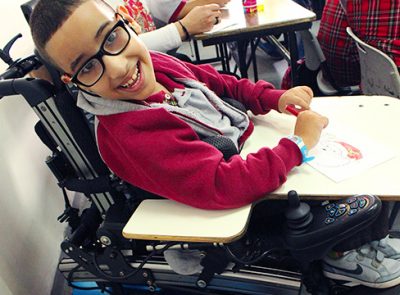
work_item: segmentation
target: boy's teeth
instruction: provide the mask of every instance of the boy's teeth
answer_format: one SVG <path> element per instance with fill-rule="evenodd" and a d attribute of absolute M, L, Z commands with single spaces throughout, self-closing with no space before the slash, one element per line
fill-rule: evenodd
<path fill-rule="evenodd" d="M 139 67 L 137 64 L 135 72 L 132 77 L 126 84 L 122 85 L 121 86 L 121 87 L 126 88 L 127 88 L 131 86 L 140 78 Z"/>

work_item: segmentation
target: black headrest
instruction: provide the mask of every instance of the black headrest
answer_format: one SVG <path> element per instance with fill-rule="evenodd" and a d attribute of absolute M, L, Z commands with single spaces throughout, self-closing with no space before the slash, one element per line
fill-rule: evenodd
<path fill-rule="evenodd" d="M 38 1 L 39 0 L 31 0 L 21 5 L 21 8 L 25 18 L 29 24 L 29 22 L 30 16 L 32 12 Z"/>

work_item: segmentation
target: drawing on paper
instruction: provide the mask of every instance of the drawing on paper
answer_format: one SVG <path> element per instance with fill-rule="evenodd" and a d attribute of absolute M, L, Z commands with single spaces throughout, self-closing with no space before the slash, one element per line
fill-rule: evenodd
<path fill-rule="evenodd" d="M 319 165 L 329 167 L 339 167 L 348 165 L 363 158 L 362 153 L 360 149 L 351 144 L 341 140 L 337 140 L 335 136 L 328 134 L 320 141 L 320 143 L 317 148 L 321 152 L 318 152 L 318 161 Z"/>
<path fill-rule="evenodd" d="M 340 137 L 328 132 L 324 132 L 321 136 L 320 142 L 310 151 L 310 155 L 316 158 L 308 163 L 312 167 L 324 174 L 333 180 L 337 182 L 347 179 L 390 159 L 395 155 L 391 150 L 377 142 L 354 133 L 347 129 L 343 130 L 340 130 Z"/>

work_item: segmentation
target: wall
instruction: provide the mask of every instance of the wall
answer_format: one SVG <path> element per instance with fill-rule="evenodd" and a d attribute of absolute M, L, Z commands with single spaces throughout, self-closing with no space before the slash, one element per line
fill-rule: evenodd
<path fill-rule="evenodd" d="M 35 294 L 50 294 L 51 289 L 60 251 L 59 245 L 62 239 L 64 226 L 58 223 L 56 219 L 63 209 L 62 194 L 44 162 L 49 152 L 36 136 L 33 130 L 34 124 L 37 120 L 36 116 L 21 96 L 4 97 L 0 102 L 0 270 L 0 294 L 4 295 Z M 28 26 L 20 9 L 20 5 L 28 0 L 0 0 L 0 47 L 4 47 L 7 41 L 20 32 L 24 35 L 17 41 L 10 54 L 15 58 L 32 54 L 32 44 Z M 0 61 L 0 73 L 6 69 L 6 65 Z"/>

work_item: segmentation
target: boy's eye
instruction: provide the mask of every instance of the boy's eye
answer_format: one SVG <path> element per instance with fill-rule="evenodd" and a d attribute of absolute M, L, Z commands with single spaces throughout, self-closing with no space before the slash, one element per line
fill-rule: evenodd
<path fill-rule="evenodd" d="M 104 45 L 107 47 L 113 46 L 112 45 L 116 39 L 118 34 L 116 30 L 114 30 L 114 31 L 110 33 L 106 40 Z"/>
<path fill-rule="evenodd" d="M 129 37 L 121 27 L 117 27 L 109 34 L 105 40 L 103 47 L 103 49 L 107 52 L 111 54 L 115 54 L 120 52 L 123 47 L 126 46 L 127 41 L 129 41 Z"/>
<path fill-rule="evenodd" d="M 94 71 L 99 63 L 97 60 L 93 59 L 91 60 L 85 64 L 85 65 L 81 70 L 79 74 L 80 75 L 85 75 L 89 74 Z"/>

